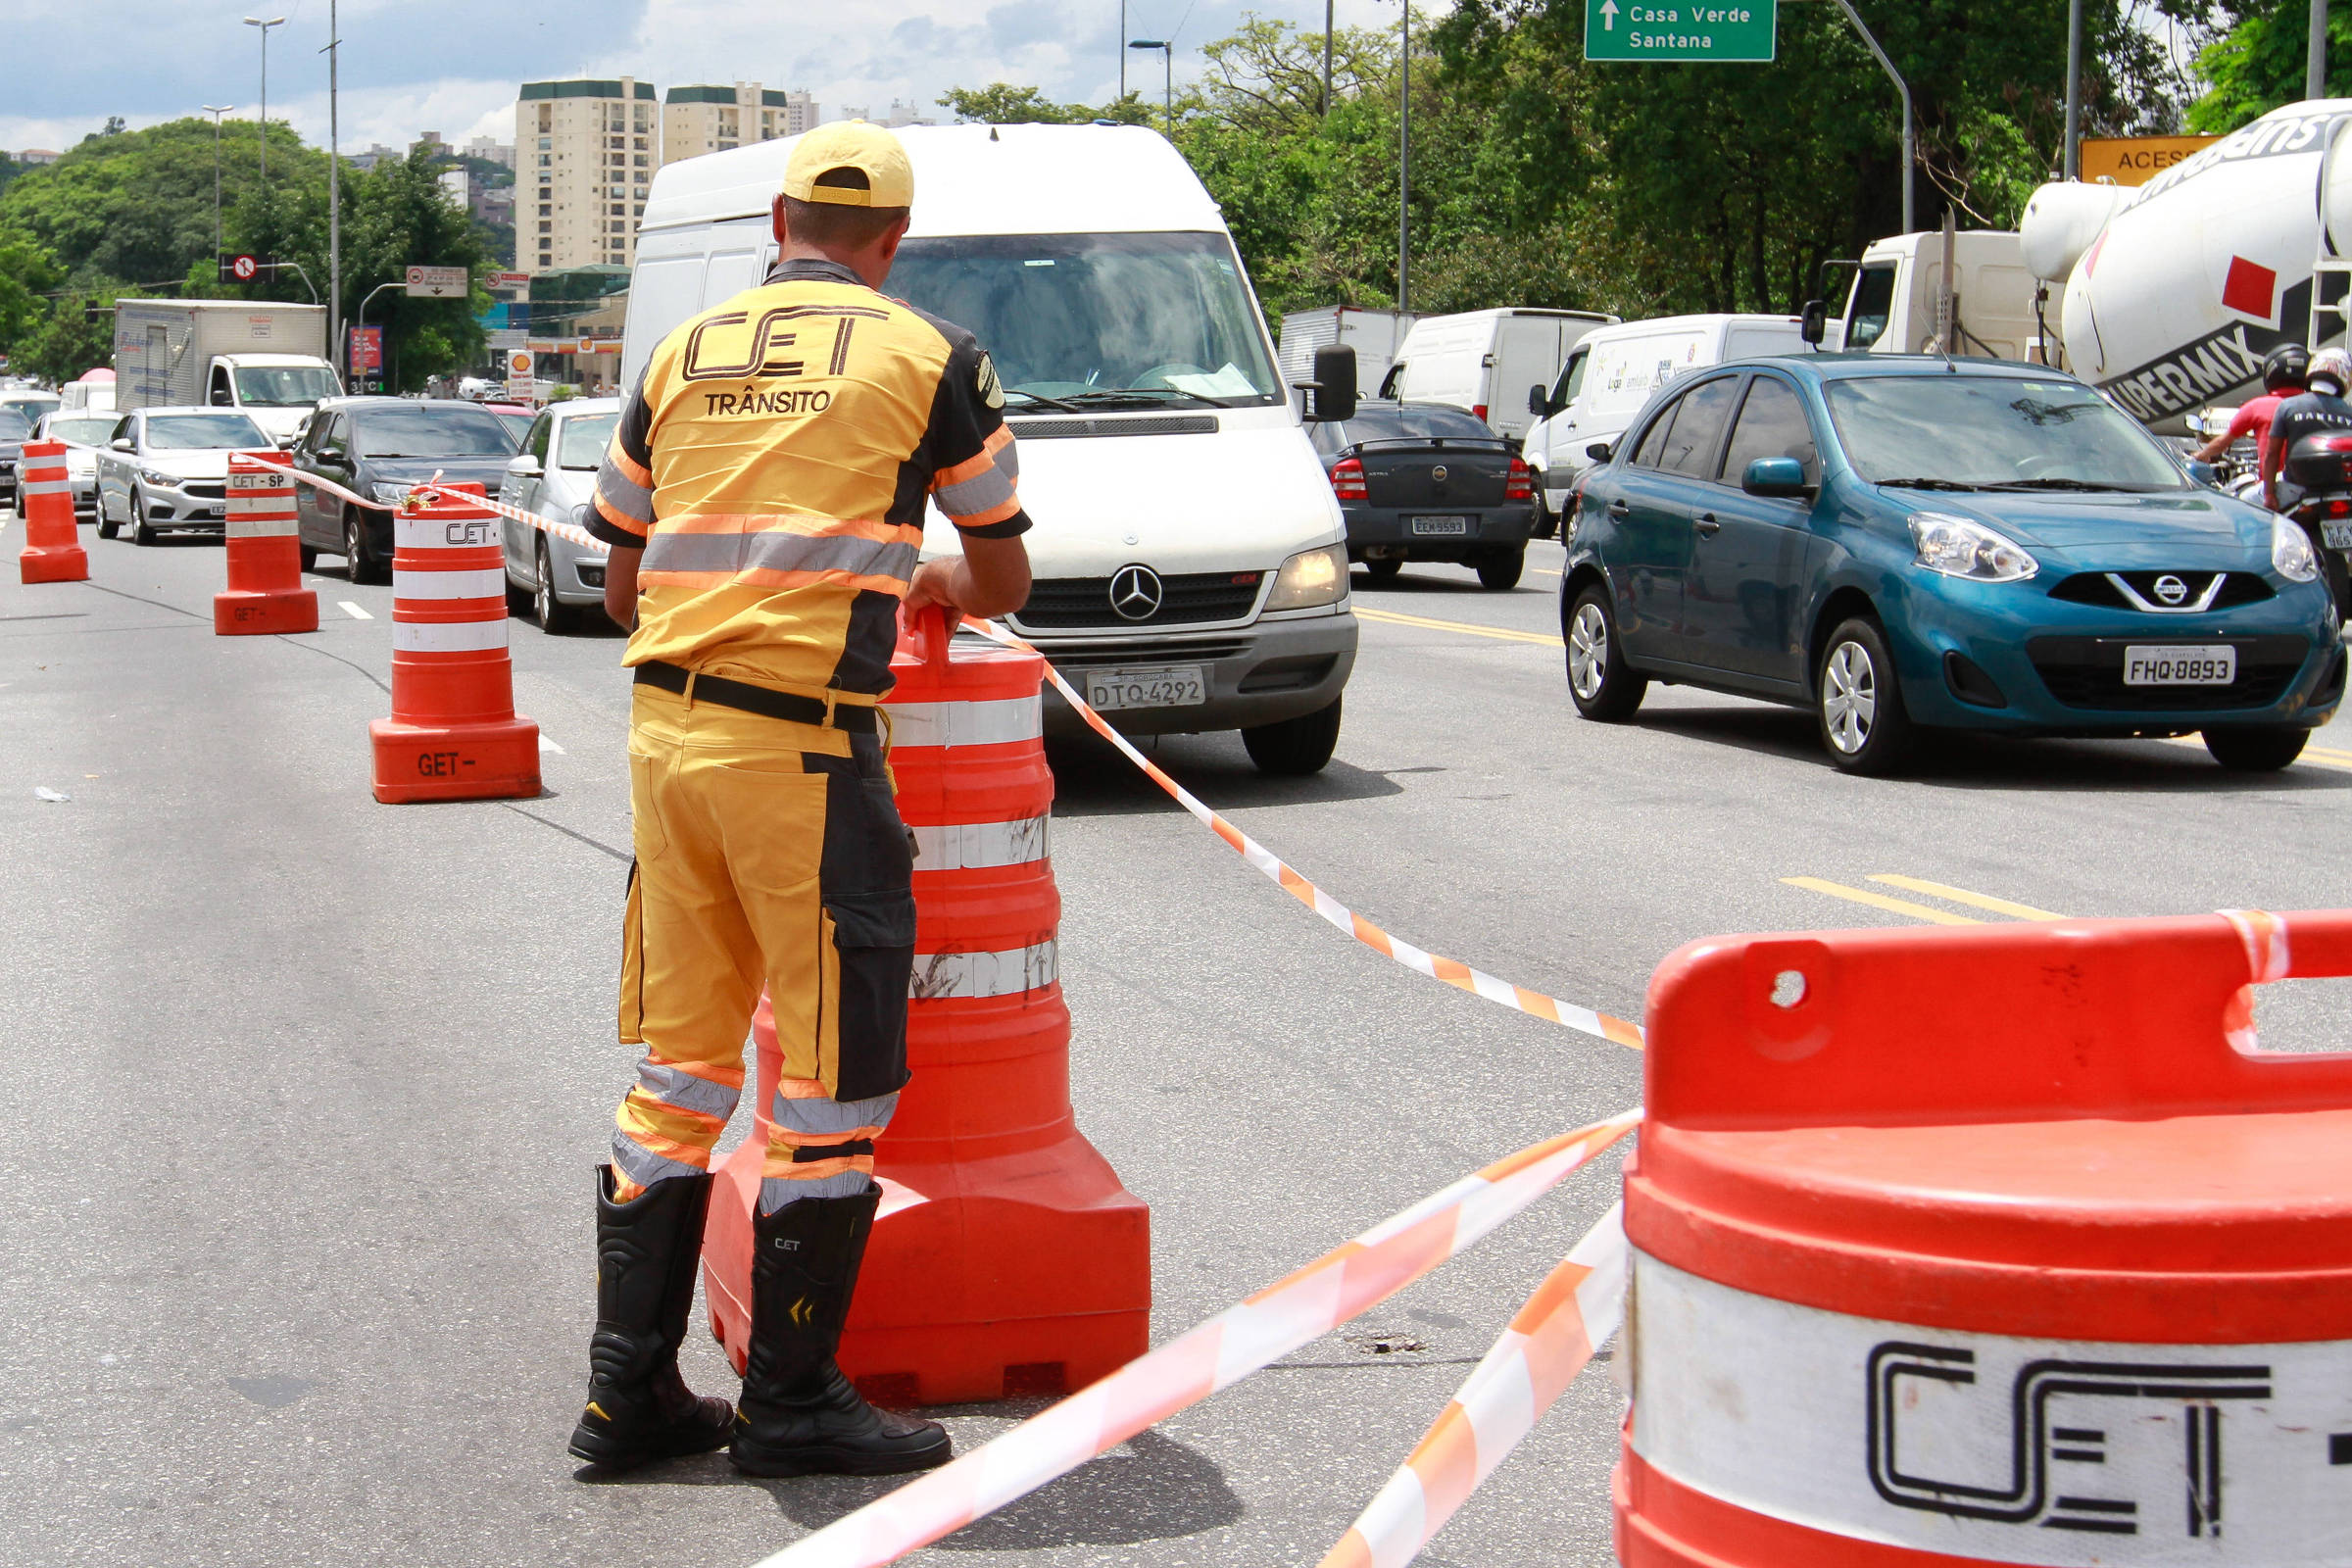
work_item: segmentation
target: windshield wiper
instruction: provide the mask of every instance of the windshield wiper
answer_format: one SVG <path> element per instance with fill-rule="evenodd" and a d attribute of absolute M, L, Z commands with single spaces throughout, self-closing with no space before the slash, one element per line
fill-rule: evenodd
<path fill-rule="evenodd" d="M 2107 482 L 2066 477 L 2046 477 L 1987 484 L 1982 488 L 1997 491 L 2024 491 L 2036 490 L 2082 492 L 2147 493 L 2167 487 L 2117 482 Z"/>
<path fill-rule="evenodd" d="M 1987 487 L 1972 483 L 1926 477 L 1906 477 L 1874 481 L 1881 486 L 1910 488 L 1935 491 L 1967 492 L 1980 490 Z"/>
<path fill-rule="evenodd" d="M 1071 413 L 1083 412 L 1077 405 L 1055 398 L 1041 395 L 1017 388 L 1007 388 L 1004 393 L 1008 397 L 1020 397 L 1032 405 Z"/>
<path fill-rule="evenodd" d="M 1164 399 L 1187 399 L 1207 406 L 1223 409 L 1231 409 L 1240 406 L 1234 402 L 1173 387 L 1155 388 L 1121 388 L 1096 389 L 1070 395 L 1069 401 L 1095 407 L 1110 406 L 1120 402 L 1153 402 Z"/>

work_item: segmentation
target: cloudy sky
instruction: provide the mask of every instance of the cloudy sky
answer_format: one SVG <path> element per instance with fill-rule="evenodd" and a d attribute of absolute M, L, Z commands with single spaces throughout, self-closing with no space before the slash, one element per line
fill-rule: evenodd
<path fill-rule="evenodd" d="M 1117 87 L 1119 0 L 341 0 L 340 145 L 351 151 L 377 142 L 402 146 L 428 128 L 459 142 L 477 132 L 511 141 L 515 84 L 527 79 L 628 74 L 658 85 L 743 80 L 812 91 L 829 114 L 846 105 L 883 112 L 894 99 L 930 107 L 946 87 L 1003 80 L 1036 85 L 1059 100 L 1104 101 Z M 328 0 L 279 0 L 269 10 L 238 0 L 0 0 L 0 149 L 67 148 L 117 114 L 134 128 L 225 103 L 253 116 L 260 89 L 259 29 L 240 24 L 244 15 L 288 19 L 270 32 L 270 112 L 322 146 L 326 138 Z M 1320 28 L 1324 0 L 1126 0 L 1129 37 L 1176 37 L 1179 81 L 1200 68 L 1190 49 L 1233 30 L 1247 11 Z M 1391 25 L 1399 0 L 1335 0 L 1341 24 Z M 1130 85 L 1159 87 L 1159 56 L 1134 54 Z M 1416 17 L 1443 8 L 1443 0 L 1414 0 Z"/>

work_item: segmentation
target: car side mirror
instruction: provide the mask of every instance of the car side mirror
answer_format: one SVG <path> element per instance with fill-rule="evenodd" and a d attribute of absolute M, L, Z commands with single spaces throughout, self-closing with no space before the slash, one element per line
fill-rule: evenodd
<path fill-rule="evenodd" d="M 127 453 L 135 450 L 133 443 L 128 437 L 117 437 L 110 442 L 111 450 Z"/>
<path fill-rule="evenodd" d="M 1538 416 L 1547 416 L 1550 412 L 1546 387 L 1539 384 L 1530 387 L 1528 398 L 1528 411 Z"/>
<path fill-rule="evenodd" d="M 540 476 L 542 470 L 537 459 L 529 453 L 521 453 L 513 458 L 506 466 L 506 472 L 510 475 L 518 478 L 532 478 Z"/>
<path fill-rule="evenodd" d="M 1796 459 L 1783 458 L 1761 458 L 1751 461 L 1743 471 L 1741 486 L 1748 495 L 1772 498 L 1796 498 L 1808 494 L 1812 488 L 1807 482 L 1803 465 Z"/>
<path fill-rule="evenodd" d="M 2197 459 L 2189 459 L 2186 464 L 2186 469 L 2191 479 L 2199 485 L 2210 487 L 2216 485 L 2217 473 L 2213 464 Z"/>
<path fill-rule="evenodd" d="M 1589 444 L 1586 450 L 1588 457 L 1597 463 L 1605 463 L 1611 460 L 1613 453 L 1613 444 L 1606 442 L 1594 442 Z"/>
<path fill-rule="evenodd" d="M 1806 302 L 1802 308 L 1800 329 L 1801 339 L 1817 351 L 1824 342 L 1827 334 L 1827 302 L 1821 299 L 1814 299 Z"/>
<path fill-rule="evenodd" d="M 1312 364 L 1312 379 L 1296 385 L 1311 394 L 1306 418 L 1317 421 L 1342 421 L 1354 417 L 1358 405 L 1356 354 L 1352 347 L 1342 345 L 1326 345 L 1315 349 Z"/>

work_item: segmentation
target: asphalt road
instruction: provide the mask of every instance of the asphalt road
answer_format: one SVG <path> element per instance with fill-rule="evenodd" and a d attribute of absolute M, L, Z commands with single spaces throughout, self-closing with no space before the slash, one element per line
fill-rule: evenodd
<path fill-rule="evenodd" d="M 15 1109 L 0 1120 L 10 1209 L 0 1255 L 0 1504 L 10 1563 L 184 1565 L 744 1564 L 886 1491 L 884 1482 L 742 1480 L 716 1455 L 594 1485 L 564 1457 L 593 1312 L 590 1180 L 633 1062 L 613 1041 L 612 991 L 628 833 L 618 637 L 514 631 L 517 701 L 547 736 L 546 794 L 533 802 L 382 808 L 368 797 L 366 722 L 386 712 L 391 591 L 318 576 L 324 624 L 304 638 L 215 638 L 208 610 L 223 571 L 218 544 L 97 542 L 90 584 L 22 587 L 0 569 L 0 946 Z M 1551 546 L 1512 594 L 1441 566 L 1356 593 L 1366 624 L 1338 760 L 1311 781 L 1262 780 L 1230 735 L 1159 742 L 1159 761 L 1347 903 L 1409 940 L 1537 989 L 1637 1019 L 1650 969 L 1679 944 L 1709 932 L 2341 904 L 2352 740 L 2269 779 L 2225 774 L 2193 743 L 1972 743 L 1911 781 L 1850 780 L 1826 765 L 1805 714 L 1660 689 L 1633 727 L 1584 724 L 1565 700 Z M 1167 1339 L 1471 1168 L 1638 1101 L 1640 1057 L 1410 975 L 1310 917 L 1098 744 L 1055 748 L 1063 957 L 1080 1124 L 1154 1212 L 1155 1341 Z M 1339 1333 L 914 1560 L 1162 1565 L 1315 1562 L 1417 1437 L 1518 1303 L 1613 1197 L 1613 1157 L 1465 1258 Z M 1596 1366 L 1420 1560 L 1495 1568 L 1607 1564 L 1607 1489 L 1621 1396 Z M 2265 1043 L 2308 1049 L 2336 1038 L 2346 983 L 2310 982 L 2264 1001 Z M 968 1447 L 1038 1404 L 939 1411 Z M 716 1348 L 697 1338 L 689 1381 L 730 1393 Z"/>

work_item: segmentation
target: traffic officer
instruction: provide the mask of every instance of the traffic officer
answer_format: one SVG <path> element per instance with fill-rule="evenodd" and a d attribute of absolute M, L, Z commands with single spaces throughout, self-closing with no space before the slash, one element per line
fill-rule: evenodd
<path fill-rule="evenodd" d="M 1030 585 L 1013 448 L 992 362 L 966 330 L 879 293 L 907 225 L 914 182 L 905 149 L 889 131 L 854 121 L 801 136 L 772 210 L 779 260 L 762 284 L 684 322 L 653 351 L 601 468 L 591 530 L 611 546 L 606 608 L 631 633 L 624 660 L 636 672 L 629 745 L 636 860 L 626 906 L 618 1032 L 644 1058 L 618 1113 L 611 1165 L 598 1167 L 599 1294 L 588 1400 L 568 1451 L 588 1461 L 618 1467 L 730 1445 L 734 1466 L 753 1475 L 903 1473 L 944 1463 L 951 1446 L 942 1427 L 875 1410 L 833 1360 L 877 1205 L 872 1152 L 906 1081 L 906 1016 L 915 929 L 910 842 L 894 803 L 880 718 L 901 602 L 995 616 L 1019 607 Z M 751 1343 L 739 1406 L 690 1394 L 677 1371 L 710 1188 L 710 1157 L 744 1084 L 743 1043 L 762 985 L 770 994 L 782 1064 L 756 1220 Z M 959 529 L 962 556 L 916 564 L 927 500 Z"/>

